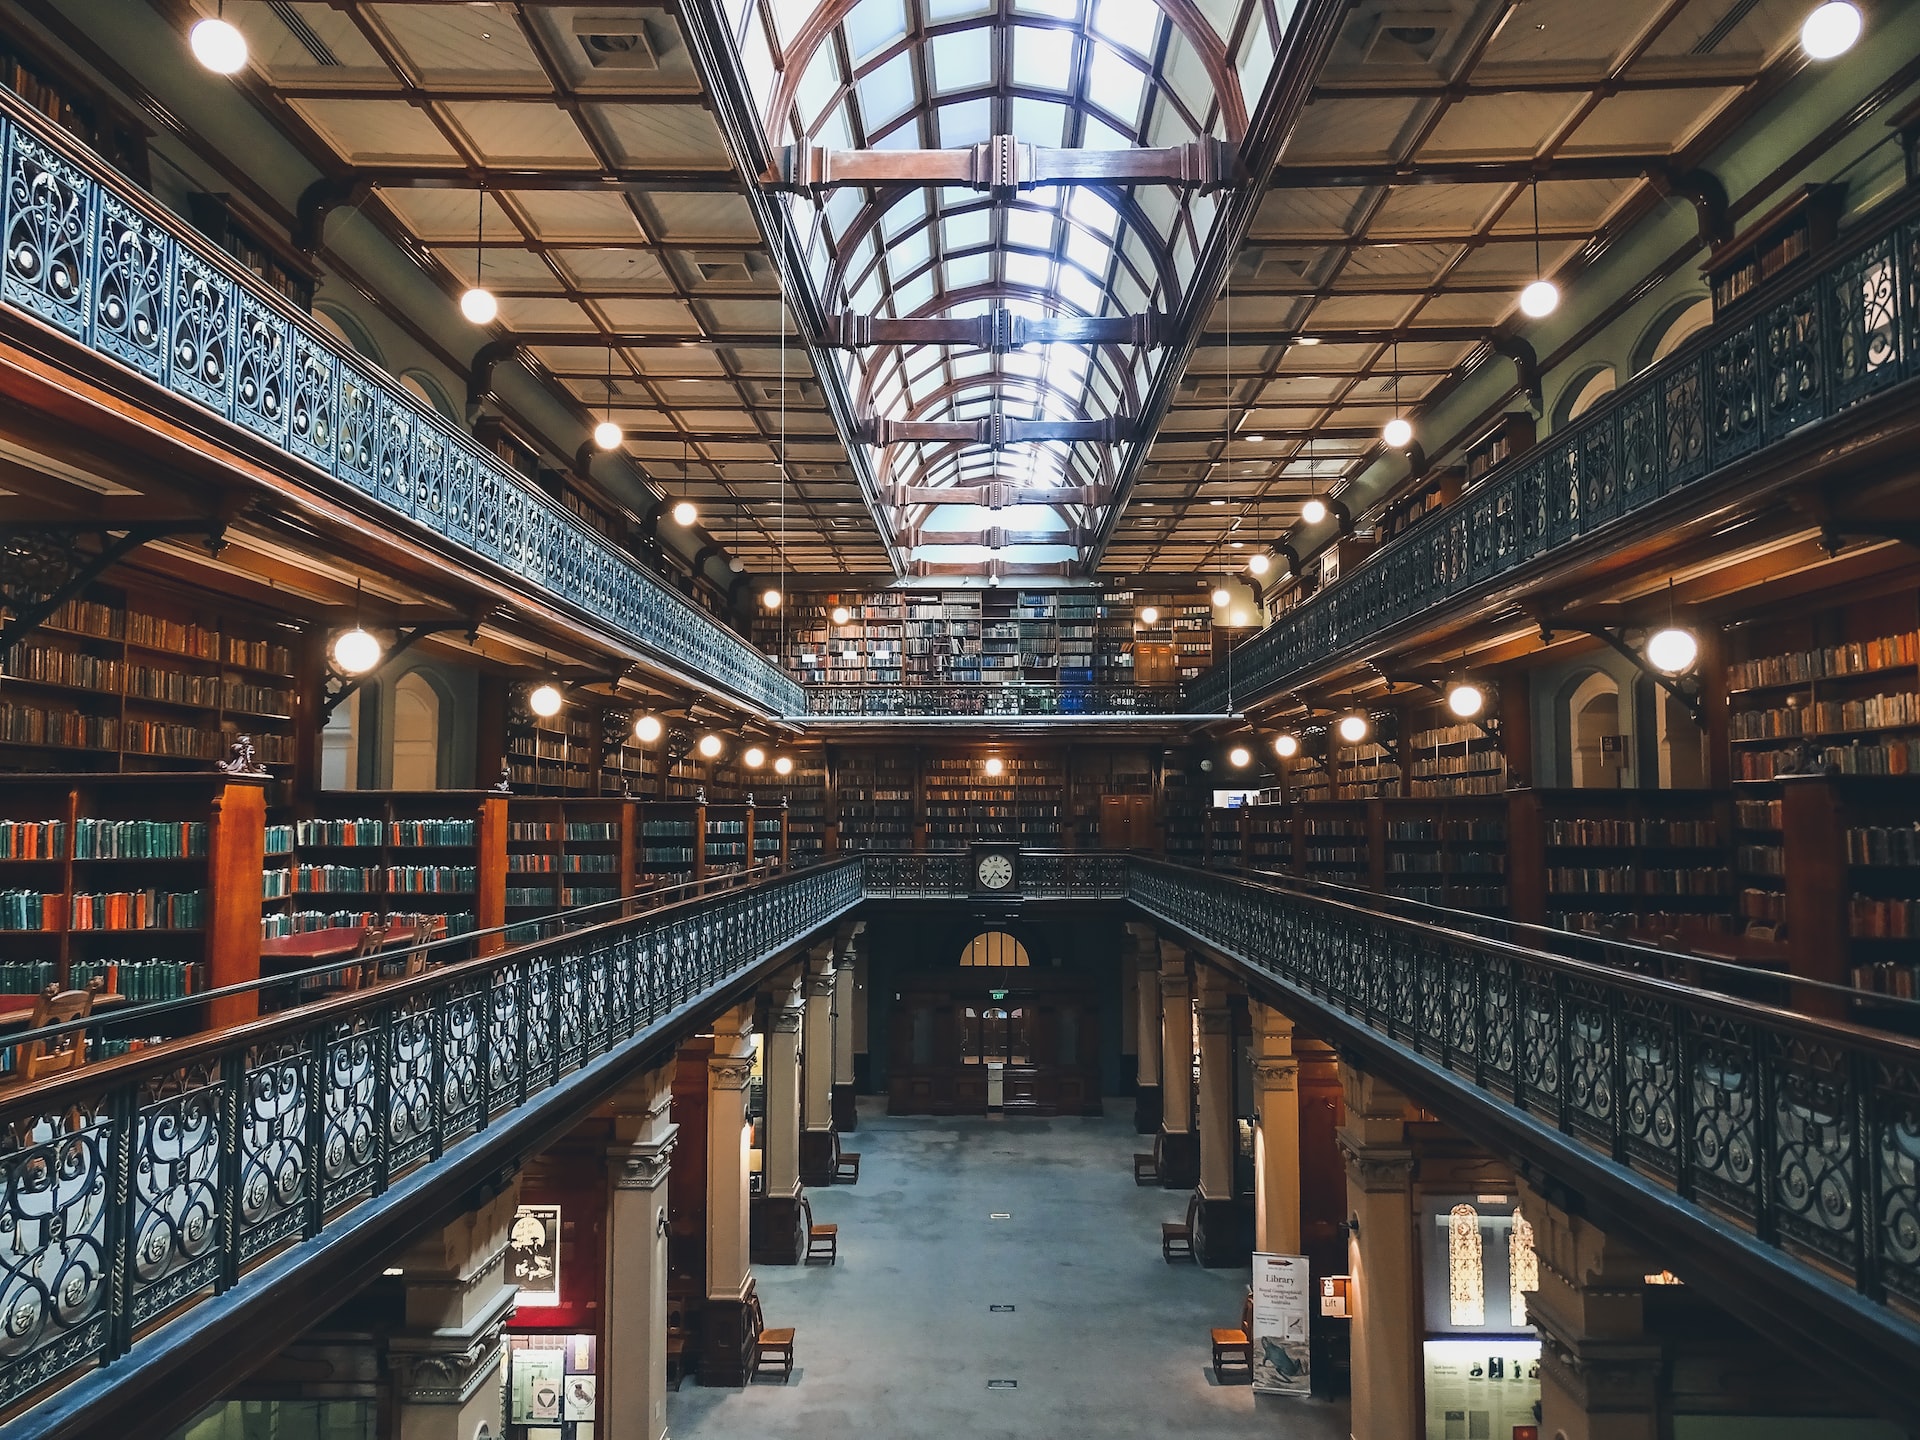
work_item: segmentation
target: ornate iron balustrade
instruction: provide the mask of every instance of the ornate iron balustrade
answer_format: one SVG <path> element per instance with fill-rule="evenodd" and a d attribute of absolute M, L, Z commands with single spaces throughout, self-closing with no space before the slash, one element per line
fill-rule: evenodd
<path fill-rule="evenodd" d="M 1312 671 L 1399 623 L 1485 586 L 1523 565 L 1569 546 L 1698 483 L 1810 424 L 1832 417 L 1920 373 L 1920 219 L 1869 227 L 1824 267 L 1765 290 L 1605 403 L 1471 488 L 1459 502 L 1426 516 L 1360 566 L 1235 650 L 1229 666 L 1217 666 L 1188 687 L 1189 705 L 1196 710 L 1222 710 L 1306 681 Z"/>
<path fill-rule="evenodd" d="M 803 689 L 760 653 L 645 570 L 378 369 L 344 349 L 311 319 L 12 95 L 0 95 L 0 154 L 4 154 L 4 184 L 0 186 L 0 304 L 27 315 L 344 484 L 362 496 L 517 575 L 532 587 L 590 616 L 635 647 L 775 713 L 800 714 L 808 707 Z"/>
<path fill-rule="evenodd" d="M 651 1028 L 691 1012 L 719 986 L 858 906 L 863 896 L 861 866 L 850 863 L 813 868 L 742 889 L 590 928 L 182 1045 L 74 1071 L 0 1103 L 0 1406 L 21 1400 L 84 1364 L 109 1362 L 137 1347 L 140 1329 L 188 1302 L 242 1285 L 246 1271 L 280 1252 L 345 1226 L 394 1179 L 537 1101 L 544 1090 Z"/>
<path fill-rule="evenodd" d="M 1172 715 L 1182 710 L 1178 688 L 1130 685 L 1002 684 L 996 683 L 911 685 L 807 685 L 808 712 L 817 715 L 896 717 L 907 716 L 1045 716 Z"/>
<path fill-rule="evenodd" d="M 1371 911 L 1361 906 L 1159 862 L 1134 861 L 1130 897 L 1139 908 L 1304 993 L 1565 1134 L 1790 1257 L 1844 1280 L 1869 1300 L 1905 1309 L 1886 1320 L 1909 1328 L 1920 1301 L 1920 1044 Z"/>
<path fill-rule="evenodd" d="M 1124 900 L 1129 892 L 1129 861 L 1126 855 L 1094 852 L 1045 851 L 1022 849 L 1017 890 L 1021 899 L 1055 899 Z M 865 893 L 868 899 L 965 899 L 974 896 L 970 858 L 963 850 L 924 853 L 868 854 L 863 857 Z"/>

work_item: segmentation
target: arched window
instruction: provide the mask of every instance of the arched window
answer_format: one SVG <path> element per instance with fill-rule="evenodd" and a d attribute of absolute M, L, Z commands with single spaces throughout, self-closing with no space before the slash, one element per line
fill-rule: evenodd
<path fill-rule="evenodd" d="M 1601 365 L 1582 375 L 1576 377 L 1562 392 L 1554 408 L 1553 429 L 1558 431 L 1589 411 L 1616 388 L 1616 373 L 1611 365 Z"/>
<path fill-rule="evenodd" d="M 392 788 L 399 790 L 423 790 L 436 788 L 438 783 L 439 727 L 440 705 L 439 696 L 425 677 L 416 672 L 408 672 L 394 685 Z"/>
<path fill-rule="evenodd" d="M 312 316 L 320 326 L 364 358 L 384 368 L 385 360 L 379 346 L 365 326 L 352 312 L 333 304 L 322 301 L 315 304 Z"/>
<path fill-rule="evenodd" d="M 1527 1309 L 1526 1294 L 1538 1289 L 1538 1261 L 1534 1246 L 1533 1228 L 1522 1212 L 1516 1208 L 1509 1237 L 1510 1313 L 1512 1326 L 1519 1327 L 1526 1324 Z"/>
<path fill-rule="evenodd" d="M 1624 742 L 1620 688 L 1612 676 L 1598 670 L 1588 673 L 1567 698 L 1561 722 L 1562 732 L 1571 763 L 1568 781 L 1574 788 L 1620 788 L 1626 755 L 1612 747 Z"/>
<path fill-rule="evenodd" d="M 1631 355 L 1632 373 L 1637 375 L 1672 353 L 1693 336 L 1709 326 L 1713 318 L 1712 296 L 1701 296 L 1677 302 L 1661 312 L 1636 342 Z"/>
<path fill-rule="evenodd" d="M 1450 1212 L 1448 1247 L 1448 1265 L 1450 1321 L 1455 1326 L 1481 1326 L 1485 1324 L 1485 1291 L 1483 1245 L 1478 1213 L 1474 1206 L 1462 1203 L 1454 1206 Z"/>
<path fill-rule="evenodd" d="M 1003 931 L 988 931 L 977 935 L 970 941 L 961 958 L 961 966 L 969 967 L 1017 968 L 1030 966 L 1029 956 L 1022 944 L 1013 936 Z"/>
<path fill-rule="evenodd" d="M 457 424 L 460 418 L 444 389 L 432 375 L 423 370 L 409 369 L 399 376 L 400 385 L 409 391 L 444 419 Z"/>

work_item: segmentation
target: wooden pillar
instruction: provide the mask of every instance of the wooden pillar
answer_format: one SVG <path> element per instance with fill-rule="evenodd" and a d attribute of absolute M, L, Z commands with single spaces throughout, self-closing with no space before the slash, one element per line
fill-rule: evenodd
<path fill-rule="evenodd" d="M 837 1137 L 832 1124 L 832 1085 L 834 1038 L 833 1005 L 836 985 L 833 944 L 824 942 L 809 953 L 805 986 L 805 1011 L 802 1050 L 802 1124 L 799 1161 L 801 1181 L 808 1186 L 832 1185 L 838 1157 Z"/>
<path fill-rule="evenodd" d="M 781 873 L 788 872 L 791 862 L 790 845 L 790 813 L 788 796 L 782 795 L 779 812 L 779 834 L 778 867 Z"/>
<path fill-rule="evenodd" d="M 1246 1264 L 1250 1250 L 1249 1238 L 1234 1192 L 1235 1117 L 1233 1110 L 1233 1051 L 1231 987 L 1223 974 L 1210 966 L 1200 966 L 1195 1006 L 1198 1023 L 1200 1068 L 1198 1124 L 1199 1177 L 1193 1246 L 1197 1261 L 1203 1266 L 1220 1267 Z"/>
<path fill-rule="evenodd" d="M 404 1274 L 404 1328 L 387 1339 L 392 1399 L 392 1434 L 399 1440 L 471 1440 L 476 1434 L 503 1432 L 500 1374 L 504 1330 L 513 1312 L 516 1287 L 507 1281 L 504 1261 L 509 1233 L 518 1207 L 518 1181 L 413 1245 L 397 1263 Z"/>
<path fill-rule="evenodd" d="M 204 952 L 207 958 L 207 983 L 212 989 L 259 979 L 262 918 L 262 874 L 265 868 L 265 779 L 234 776 L 214 788 L 209 817 Z M 212 1001 L 206 1008 L 208 1025 L 220 1030 L 258 1017 L 258 992 Z"/>
<path fill-rule="evenodd" d="M 1193 1031 L 1192 991 L 1184 949 L 1163 940 L 1159 944 L 1162 1035 L 1162 1115 L 1155 1148 L 1157 1173 L 1163 1188 L 1186 1190 L 1194 1188 L 1199 1178 L 1199 1151 L 1192 1118 L 1192 1077 Z"/>
<path fill-rule="evenodd" d="M 1302 1225 L 1299 1078 L 1299 1061 L 1294 1052 L 1294 1021 L 1268 1006 L 1255 1001 L 1251 1007 L 1254 1031 L 1253 1075 L 1258 1121 L 1255 1138 L 1256 1203 L 1254 1249 L 1264 1253 L 1295 1255 L 1302 1253 Z"/>
<path fill-rule="evenodd" d="M 1659 1400 L 1662 1347 L 1647 1336 L 1644 1315 L 1645 1275 L 1658 1268 L 1626 1244 L 1547 1201 L 1522 1182 L 1520 1211 L 1533 1228 L 1539 1287 L 1528 1296 L 1528 1317 L 1541 1335 L 1541 1435 L 1570 1440 L 1656 1440 L 1661 1433 Z"/>
<path fill-rule="evenodd" d="M 1424 1329 L 1416 1255 L 1411 1184 L 1412 1154 L 1406 1131 L 1407 1101 L 1393 1088 L 1344 1062 L 1340 1066 L 1347 1120 L 1336 1135 L 1346 1163 L 1349 1218 L 1359 1229 L 1350 1233 L 1348 1271 L 1351 1278 L 1352 1440 L 1401 1440 L 1424 1433 L 1419 1362 Z"/>
<path fill-rule="evenodd" d="M 1133 953 L 1130 960 L 1135 969 L 1137 1017 L 1136 1030 L 1137 1069 L 1135 1115 L 1136 1134 L 1155 1134 L 1159 1130 L 1162 1114 L 1161 1064 L 1161 1036 L 1162 1028 L 1158 942 L 1151 925 L 1138 922 L 1127 922 L 1126 930 Z"/>
<path fill-rule="evenodd" d="M 830 1111 L 833 1128 L 839 1134 L 853 1133 L 859 1127 L 855 1083 L 855 991 L 859 975 L 865 971 L 861 949 L 866 922 L 856 922 L 835 967 L 835 988 L 833 1002 L 833 1067 Z"/>
<path fill-rule="evenodd" d="M 800 1054 L 805 1007 L 803 967 L 796 966 L 777 975 L 771 985 L 769 1015 L 762 1056 L 765 1085 L 765 1129 L 763 1139 L 762 1194 L 752 1200 L 752 1258 L 756 1264 L 799 1264 L 805 1248 L 801 1205 L 803 1190 L 800 1174 L 801 1078 Z"/>
<path fill-rule="evenodd" d="M 599 1384 L 602 1412 L 609 1433 L 639 1440 L 665 1440 L 667 1379 L 668 1176 L 678 1128 L 670 1118 L 672 1064 L 648 1072 L 627 1086 L 613 1101 L 614 1139 L 607 1152 L 610 1190 L 606 1231 L 604 1345 Z"/>
<path fill-rule="evenodd" d="M 749 1174 L 750 1124 L 746 1099 L 752 1071 L 752 1007 L 750 1002 L 727 1011 L 716 1021 L 712 1054 L 708 1061 L 706 1216 L 707 1300 L 703 1317 L 699 1377 L 704 1386 L 744 1386 L 750 1377 L 753 1338 L 747 1310 L 753 1287 L 750 1266 Z"/>

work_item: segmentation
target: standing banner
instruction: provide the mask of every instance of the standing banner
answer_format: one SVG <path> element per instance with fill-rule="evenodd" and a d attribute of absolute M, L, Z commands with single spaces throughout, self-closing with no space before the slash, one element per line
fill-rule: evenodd
<path fill-rule="evenodd" d="M 1310 1350 L 1309 1317 L 1312 1294 L 1308 1260 L 1301 1256 L 1256 1253 L 1253 1257 L 1252 1381 L 1256 1393 L 1307 1397 L 1310 1393 Z"/>

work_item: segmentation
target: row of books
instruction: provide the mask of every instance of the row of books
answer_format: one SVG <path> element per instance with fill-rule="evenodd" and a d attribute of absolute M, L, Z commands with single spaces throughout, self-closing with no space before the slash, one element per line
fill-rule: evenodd
<path fill-rule="evenodd" d="M 67 898 L 67 928 L 73 931 L 161 929 L 166 930 L 194 930 L 204 924 L 205 895 L 203 890 L 172 892 L 152 888 L 136 891 L 76 892 Z M 50 895 L 49 901 L 60 899 Z"/>
<path fill-rule="evenodd" d="M 1785 874 L 1784 847 L 1776 845 L 1740 846 L 1736 853 L 1737 868 L 1744 874 L 1766 875 L 1779 877 Z"/>
<path fill-rule="evenodd" d="M 1729 736 L 1736 740 L 1778 739 L 1853 732 L 1920 724 L 1920 695 L 1902 692 L 1842 701 L 1821 701 L 1809 706 L 1793 706 L 1733 713 L 1729 719 Z"/>
<path fill-rule="evenodd" d="M 1505 856 L 1496 853 L 1480 852 L 1444 854 L 1440 852 L 1427 851 L 1423 852 L 1397 852 L 1388 856 L 1388 873 L 1504 874 Z"/>
<path fill-rule="evenodd" d="M 1809 769 L 1827 768 L 1842 774 L 1893 775 L 1920 773 L 1920 740 L 1889 740 L 1870 744 L 1858 743 L 1815 750 L 1809 758 L 1794 751 L 1748 751 L 1734 755 L 1735 778 L 1742 780 L 1768 780 L 1784 774 L 1808 773 Z"/>
<path fill-rule="evenodd" d="M 77 961 L 71 964 L 67 983 L 70 988 L 84 988 L 97 979 L 102 981 L 106 992 L 125 996 L 136 1003 L 177 999 L 205 989 L 202 966 L 197 962 L 155 958 L 143 960 Z"/>
<path fill-rule="evenodd" d="M 1393 821 L 1387 825 L 1387 839 L 1394 841 L 1419 841 L 1440 840 L 1503 844 L 1506 838 L 1505 821 L 1497 819 L 1480 820 L 1416 821 Z"/>
<path fill-rule="evenodd" d="M 418 866 L 358 867 L 339 865 L 301 865 L 294 868 L 294 891 L 304 894 L 337 893 L 472 893 L 479 882 L 477 866 Z"/>
<path fill-rule="evenodd" d="M 612 872 L 618 869 L 619 856 L 611 853 L 562 855 L 550 853 L 514 853 L 507 857 L 507 870 L 513 873 L 561 873 Z"/>
<path fill-rule="evenodd" d="M 1868 826 L 1849 829 L 1846 838 L 1847 858 L 1850 864 L 1884 866 L 1920 866 L 1920 824 L 1905 826 Z"/>
<path fill-rule="evenodd" d="M 1716 847 L 1720 842 L 1718 824 L 1711 820 L 1695 821 L 1600 819 L 1550 819 L 1545 824 L 1546 844 L 1559 846 L 1627 847 L 1637 845 L 1697 848 Z"/>
<path fill-rule="evenodd" d="M 231 635 L 194 623 L 185 623 L 89 601 L 75 600 L 63 605 L 48 621 L 45 628 L 112 640 L 123 640 L 147 648 L 285 675 L 290 675 L 293 668 L 291 650 L 283 645 Z"/>
<path fill-rule="evenodd" d="M 620 839 L 620 825 L 615 822 L 602 822 L 514 821 L 509 823 L 508 836 L 510 841 L 610 841 Z"/>
<path fill-rule="evenodd" d="M 209 826 L 204 822 L 79 819 L 74 826 L 74 858 L 81 860 L 98 859 L 151 859 L 203 857 L 207 852 Z"/>
<path fill-rule="evenodd" d="M 39 860 L 64 858 L 66 851 L 65 821 L 22 821 L 0 820 L 0 860 Z"/>
<path fill-rule="evenodd" d="M 1796 683 L 1887 669 L 1917 663 L 1916 632 L 1909 631 L 1876 639 L 1758 658 L 1732 665 L 1728 671 L 1728 689 L 1737 690 Z"/>
<path fill-rule="evenodd" d="M 1743 829 L 1759 831 L 1779 831 L 1783 824 L 1783 802 L 1777 799 L 1756 801 L 1737 801 L 1735 805 L 1736 824 Z"/>
<path fill-rule="evenodd" d="M 1853 937 L 1876 939 L 1888 938 L 1905 939 L 1920 935 L 1920 900 L 1880 898 L 1855 895 L 1849 900 L 1849 931 Z"/>
<path fill-rule="evenodd" d="M 301 848 L 347 848 L 365 846 L 456 847 L 475 844 L 476 822 L 471 819 L 448 819 L 385 821 L 374 819 L 314 820 L 299 820 L 294 827 L 295 843 Z"/>

